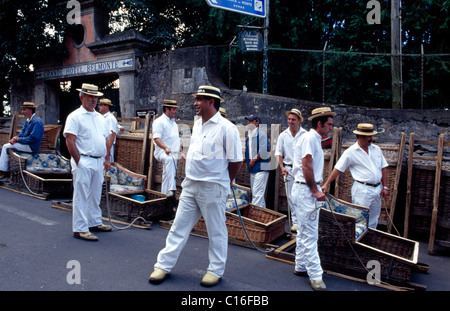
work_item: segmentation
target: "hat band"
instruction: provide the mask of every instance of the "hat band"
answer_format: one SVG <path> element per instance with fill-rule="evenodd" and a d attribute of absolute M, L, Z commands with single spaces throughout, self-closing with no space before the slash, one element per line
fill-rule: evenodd
<path fill-rule="evenodd" d="M 207 93 L 215 95 L 220 97 L 220 92 L 214 90 L 208 89 L 209 90 L 205 89 L 199 89 L 197 93 Z"/>
<path fill-rule="evenodd" d="M 369 133 L 373 132 L 373 129 L 362 129 L 358 128 L 357 130 L 361 132 L 364 132 Z"/>
<path fill-rule="evenodd" d="M 98 90 L 92 90 L 84 88 L 82 88 L 82 91 L 88 93 L 93 94 L 97 94 L 98 92 Z"/>

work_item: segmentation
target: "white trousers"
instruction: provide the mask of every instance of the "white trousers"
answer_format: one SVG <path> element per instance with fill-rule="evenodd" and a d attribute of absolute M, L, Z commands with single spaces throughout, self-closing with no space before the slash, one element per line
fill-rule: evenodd
<path fill-rule="evenodd" d="M 265 208 L 266 207 L 265 200 L 265 193 L 267 181 L 269 176 L 269 172 L 267 171 L 263 171 L 255 173 L 250 173 L 250 180 L 252 196 L 252 204 Z"/>
<path fill-rule="evenodd" d="M 74 189 L 73 194 L 73 210 L 72 214 L 73 222 L 72 226 L 73 232 L 85 232 L 89 231 L 89 227 L 97 226 L 102 224 L 102 212 L 100 206 L 99 207 L 101 197 L 103 180 L 103 169 L 104 157 L 97 159 L 85 156 L 81 156 L 77 167 L 75 160 L 71 159 L 73 179 L 73 185 Z"/>
<path fill-rule="evenodd" d="M 225 269 L 228 247 L 228 234 L 226 224 L 226 206 L 227 190 L 222 186 L 216 183 L 196 181 L 185 179 L 182 184 L 183 189 L 180 198 L 175 218 L 167 237 L 165 246 L 160 252 L 157 257 L 157 262 L 153 267 L 161 269 L 169 273 L 175 265 L 182 250 L 186 244 L 191 231 L 202 215 L 205 221 L 209 240 L 209 248 L 208 252 L 209 264 L 207 271 L 221 278 Z"/>
<path fill-rule="evenodd" d="M 171 190 L 176 192 L 176 173 L 177 167 L 178 153 L 171 153 L 168 155 L 164 152 L 155 153 L 155 159 L 158 161 L 163 163 L 163 169 L 161 189 L 161 193 L 168 194 Z"/>
<path fill-rule="evenodd" d="M 316 210 L 316 200 L 308 186 L 300 183 L 294 183 L 292 191 L 294 203 L 295 212 L 297 216 L 298 226 L 296 238 L 295 270 L 301 272 L 307 271 L 310 280 L 316 280 L 322 278 L 323 271 L 321 265 L 317 244 L 318 238 L 318 225 L 320 208 Z M 319 207 L 323 204 L 317 201 L 317 206 Z"/>
<path fill-rule="evenodd" d="M 287 182 L 285 182 L 285 189 L 287 197 L 287 203 L 288 203 L 291 214 L 292 225 L 296 225 L 298 224 L 297 219 L 296 213 L 295 213 L 293 196 L 295 196 L 295 194 L 291 194 L 293 186 L 295 182 L 295 178 L 291 175 L 291 171 L 290 169 L 286 167 L 288 169 L 289 173 L 289 174 L 286 178 L 287 178 Z M 284 178 L 283 176 L 283 181 L 285 181 L 285 176 Z"/>
<path fill-rule="evenodd" d="M 355 181 L 352 186 L 351 192 L 352 198 L 352 203 L 369 208 L 369 228 L 376 229 L 381 210 L 381 195 L 382 185 L 375 187 L 365 185 Z"/>
<path fill-rule="evenodd" d="M 29 145 L 17 143 L 12 144 L 8 143 L 7 143 L 2 146 L 0 158 L 0 171 L 8 172 L 9 170 L 9 158 L 7 150 L 10 149 L 15 149 L 18 151 L 29 152 L 33 152 Z"/>

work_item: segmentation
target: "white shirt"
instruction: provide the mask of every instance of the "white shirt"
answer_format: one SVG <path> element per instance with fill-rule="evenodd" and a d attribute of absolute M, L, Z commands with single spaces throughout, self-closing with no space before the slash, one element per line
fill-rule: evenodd
<path fill-rule="evenodd" d="M 107 124 L 103 116 L 98 111 L 88 111 L 82 106 L 70 113 L 66 120 L 65 128 L 63 133 L 65 138 L 67 132 L 76 136 L 75 144 L 80 154 L 101 157 L 105 157 L 107 153 L 106 146 L 106 140 L 110 134 Z"/>
<path fill-rule="evenodd" d="M 103 118 L 104 116 L 106 122 L 109 129 L 109 132 L 113 131 L 116 135 L 118 134 L 120 130 L 117 119 L 114 116 L 109 110 L 108 112 L 103 115 Z M 116 140 L 116 138 L 114 141 L 115 144 Z"/>
<path fill-rule="evenodd" d="M 171 119 L 164 113 L 154 121 L 152 125 L 153 137 L 155 139 L 159 137 L 166 146 L 170 148 L 173 153 L 178 153 L 180 150 L 180 144 L 179 131 L 178 126 L 174 119 Z M 155 154 L 160 153 L 165 151 L 161 148 L 155 143 Z"/>
<path fill-rule="evenodd" d="M 301 127 L 300 127 L 295 136 L 293 136 L 289 128 L 285 130 L 279 135 L 275 151 L 275 156 L 281 156 L 283 159 L 283 163 L 287 165 L 293 165 L 294 146 L 298 141 L 301 136 L 307 131 Z"/>
<path fill-rule="evenodd" d="M 314 173 L 314 178 L 316 183 L 322 182 L 323 174 L 324 160 L 324 156 L 321 144 L 321 137 L 313 128 L 311 130 L 303 134 L 298 141 L 294 147 L 293 174 L 296 182 L 301 182 L 305 183 L 306 181 L 304 177 L 302 166 L 302 159 L 307 155 L 312 155 L 312 166 Z"/>
<path fill-rule="evenodd" d="M 358 141 L 347 149 L 343 153 L 334 167 L 341 172 L 345 172 L 348 167 L 353 178 L 353 179 L 364 182 L 375 184 L 380 183 L 382 176 L 381 169 L 388 166 L 388 164 L 381 150 L 378 146 L 372 144 L 368 146 L 368 154 L 359 146 Z"/>
<path fill-rule="evenodd" d="M 223 118 L 218 111 L 213 117 L 203 124 L 201 118 L 194 122 L 193 129 L 186 161 L 186 178 L 197 181 L 217 182 L 229 191 L 230 182 L 228 168 L 229 162 L 238 162 L 243 161 L 241 140 L 236 126 L 228 120 Z"/>

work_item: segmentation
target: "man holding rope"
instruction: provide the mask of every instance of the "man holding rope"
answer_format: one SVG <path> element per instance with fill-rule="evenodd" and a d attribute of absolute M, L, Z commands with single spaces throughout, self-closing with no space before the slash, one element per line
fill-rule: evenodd
<path fill-rule="evenodd" d="M 312 122 L 312 127 L 310 131 L 302 135 L 294 148 L 294 155 L 293 174 L 295 178 L 295 182 L 292 191 L 295 212 L 298 219 L 298 228 L 296 238 L 295 269 L 294 272 L 296 275 L 309 276 L 310 284 L 314 290 L 326 290 L 326 286 L 322 279 L 323 271 L 321 267 L 319 255 L 317 247 L 318 233 L 318 217 L 320 206 L 317 201 L 326 201 L 326 195 L 321 190 L 319 185 L 322 181 L 324 162 L 324 156 L 321 144 L 321 138 L 327 135 L 332 129 L 334 112 L 328 107 L 321 107 L 313 110 L 311 115 L 308 119 Z"/>
<path fill-rule="evenodd" d="M 162 162 L 163 166 L 162 182 L 161 187 L 161 192 L 170 196 L 174 196 L 176 189 L 176 179 L 175 181 L 177 167 L 178 153 L 180 151 L 180 142 L 178 125 L 175 121 L 178 106 L 176 100 L 164 100 L 163 106 L 163 114 L 154 121 L 152 125 L 153 139 L 155 146 L 154 156 L 157 161 Z"/>
<path fill-rule="evenodd" d="M 373 129 L 373 125 L 368 123 L 359 123 L 357 129 L 352 132 L 355 133 L 357 138 L 357 142 L 344 151 L 327 180 L 322 187 L 323 192 L 327 192 L 331 182 L 335 180 L 340 173 L 345 172 L 348 167 L 354 180 L 351 191 L 352 203 L 357 205 L 364 206 L 369 208 L 369 228 L 376 229 L 381 210 L 381 202 L 388 194 L 387 179 L 386 168 L 388 164 L 381 150 L 378 146 L 372 144 L 373 136 L 377 134 Z"/>

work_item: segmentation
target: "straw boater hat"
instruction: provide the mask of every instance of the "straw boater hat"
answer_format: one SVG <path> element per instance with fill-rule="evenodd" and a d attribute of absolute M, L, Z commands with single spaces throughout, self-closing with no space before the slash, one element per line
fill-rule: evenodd
<path fill-rule="evenodd" d="M 98 86 L 91 84 L 83 83 L 81 89 L 77 89 L 77 91 L 79 91 L 85 94 L 91 95 L 94 96 L 103 96 L 103 93 L 99 92 L 98 90 Z"/>
<path fill-rule="evenodd" d="M 225 117 L 227 116 L 227 113 L 225 108 L 221 107 L 220 106 L 219 110 L 222 116 Z"/>
<path fill-rule="evenodd" d="M 373 125 L 369 123 L 360 123 L 359 125 L 358 123 L 357 129 L 352 132 L 356 134 L 358 135 L 371 136 L 378 134 L 376 133 L 378 132 L 373 130 Z"/>
<path fill-rule="evenodd" d="M 335 116 L 336 114 L 336 113 L 331 111 L 331 108 L 327 107 L 320 107 L 322 108 L 317 108 L 312 110 L 312 115 L 307 119 L 310 120 L 311 120 L 318 117 L 327 116 Z"/>
<path fill-rule="evenodd" d="M 171 107 L 178 108 L 177 102 L 174 100 L 164 100 L 162 106 L 165 107 Z"/>
<path fill-rule="evenodd" d="M 197 96 L 207 96 L 219 99 L 220 99 L 221 102 L 225 101 L 219 96 L 221 96 L 221 92 L 219 88 L 211 86 L 203 85 L 201 86 L 199 86 L 197 93 L 192 94 L 192 96 L 196 97 Z"/>
<path fill-rule="evenodd" d="M 286 111 L 286 116 L 289 116 L 289 114 L 293 114 L 298 116 L 299 117 L 301 122 L 303 122 L 304 119 L 300 110 L 295 108 L 293 109 L 289 110 L 291 111 Z"/>
<path fill-rule="evenodd" d="M 21 108 L 24 108 L 35 109 L 38 107 L 34 104 L 36 103 L 30 102 L 24 102 L 21 106 Z"/>
<path fill-rule="evenodd" d="M 100 98 L 99 104 L 103 104 L 111 106 L 113 106 L 112 102 L 110 102 L 112 101 L 106 98 L 102 98 L 101 100 Z"/>

